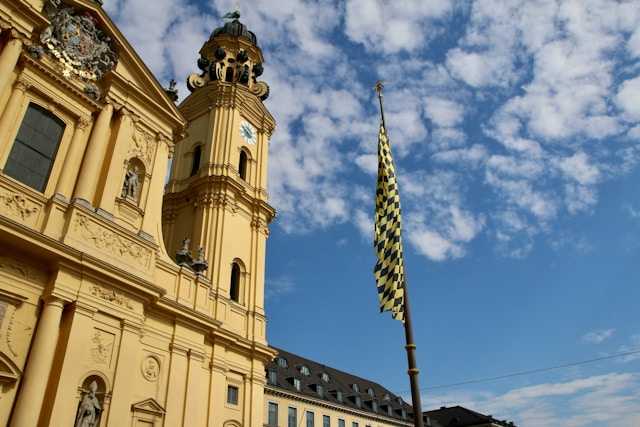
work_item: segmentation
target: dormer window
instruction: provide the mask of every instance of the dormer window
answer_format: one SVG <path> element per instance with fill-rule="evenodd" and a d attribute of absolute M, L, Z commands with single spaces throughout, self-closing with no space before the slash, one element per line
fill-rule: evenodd
<path fill-rule="evenodd" d="M 357 393 L 360 391 L 359 388 L 358 384 L 354 384 L 356 383 L 352 384 L 352 390 Z"/>
<path fill-rule="evenodd" d="M 401 397 L 397 397 L 397 399 L 396 399 L 398 404 L 402 405 L 404 403 Z"/>
<path fill-rule="evenodd" d="M 287 360 L 286 359 L 282 357 L 278 357 L 277 360 L 277 365 L 282 368 L 287 368 L 288 366 Z"/>
<path fill-rule="evenodd" d="M 268 383 L 274 385 L 278 384 L 277 383 L 277 372 L 274 370 L 269 370 L 268 373 Z"/>
<path fill-rule="evenodd" d="M 354 401 L 356 406 L 359 408 L 362 406 L 362 401 L 360 396 L 355 396 Z"/>
<path fill-rule="evenodd" d="M 328 383 L 330 380 L 330 378 L 328 374 L 323 372 L 321 375 L 321 380 L 326 383 Z"/>
<path fill-rule="evenodd" d="M 405 409 L 402 409 L 401 412 L 401 417 L 404 419 L 408 418 L 407 417 L 407 413 Z"/>
<path fill-rule="evenodd" d="M 385 401 L 389 401 L 391 399 L 389 394 L 387 393 L 385 393 L 383 399 Z"/>
<path fill-rule="evenodd" d="M 305 376 L 309 376 L 310 375 L 310 371 L 308 367 L 304 365 L 303 364 L 300 368 L 300 373 Z"/>
<path fill-rule="evenodd" d="M 375 397 L 375 394 L 373 389 L 372 388 L 368 388 L 367 390 L 367 394 L 372 397 Z"/>
<path fill-rule="evenodd" d="M 318 384 L 317 386 L 316 384 L 316 391 L 319 397 L 324 397 L 324 389 L 322 385 Z"/>
<path fill-rule="evenodd" d="M 336 400 L 340 403 L 344 402 L 343 401 L 343 395 L 342 391 L 338 391 L 340 390 L 336 391 Z"/>
<path fill-rule="evenodd" d="M 293 378 L 293 384 L 294 388 L 298 391 L 301 391 L 301 381 L 297 378 Z"/>
<path fill-rule="evenodd" d="M 371 402 L 372 410 L 375 412 L 379 411 L 378 410 L 378 405 L 376 401 L 375 400 Z"/>

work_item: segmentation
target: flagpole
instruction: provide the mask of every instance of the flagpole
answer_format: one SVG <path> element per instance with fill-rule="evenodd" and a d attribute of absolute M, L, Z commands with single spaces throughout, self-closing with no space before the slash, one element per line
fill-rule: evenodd
<path fill-rule="evenodd" d="M 410 311 L 409 296 L 408 287 L 405 279 L 403 284 L 404 290 L 404 321 L 405 337 L 406 343 L 405 348 L 407 353 L 408 367 L 408 373 L 410 381 L 414 422 L 414 427 L 423 427 L 423 422 L 420 393 L 419 384 L 419 370 L 417 367 L 415 352 L 416 352 L 416 346 L 414 341 L 413 330 Z M 386 127 L 383 108 L 382 91 L 384 87 L 382 81 L 376 81 L 375 90 L 378 96 L 380 107 L 382 125 L 386 131 Z"/>

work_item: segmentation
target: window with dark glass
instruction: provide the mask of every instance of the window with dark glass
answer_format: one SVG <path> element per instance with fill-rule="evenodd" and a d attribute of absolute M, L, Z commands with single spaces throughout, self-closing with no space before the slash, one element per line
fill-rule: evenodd
<path fill-rule="evenodd" d="M 355 396 L 355 403 L 357 407 L 361 407 L 362 403 L 361 397 L 359 396 Z"/>
<path fill-rule="evenodd" d="M 203 146 L 199 145 L 194 148 L 190 176 L 193 176 L 197 174 L 199 170 L 200 166 L 202 151 L 202 147 Z"/>
<path fill-rule="evenodd" d="M 277 426 L 278 424 L 278 404 L 273 402 L 269 402 L 268 405 L 268 425 L 271 426 Z"/>
<path fill-rule="evenodd" d="M 352 422 L 352 427 L 359 427 L 359 424 L 356 422 Z"/>
<path fill-rule="evenodd" d="M 323 415 L 323 427 L 330 427 L 330 416 L 327 415 Z"/>
<path fill-rule="evenodd" d="M 239 302 L 240 286 L 240 277 L 241 273 L 239 265 L 235 261 L 232 266 L 230 285 L 230 298 L 234 301 Z"/>
<path fill-rule="evenodd" d="M 310 411 L 306 411 L 306 427 L 314 427 L 314 412 Z"/>
<path fill-rule="evenodd" d="M 324 390 L 323 386 L 318 384 L 317 386 L 316 384 L 316 391 L 318 395 L 318 396 L 323 397 L 324 395 Z"/>
<path fill-rule="evenodd" d="M 336 398 L 338 402 L 342 403 L 343 401 L 343 395 L 342 391 L 337 391 L 336 394 Z"/>
<path fill-rule="evenodd" d="M 28 107 L 8 158 L 4 170 L 5 174 L 41 192 L 45 189 L 65 127 L 65 123 L 41 107 L 31 103 Z"/>
<path fill-rule="evenodd" d="M 229 384 L 227 391 L 227 403 L 235 405 L 239 404 L 238 403 L 238 399 L 239 391 L 238 387 L 230 385 Z"/>
<path fill-rule="evenodd" d="M 297 427 L 297 409 L 293 407 L 289 407 L 288 410 L 288 427 Z"/>
<path fill-rule="evenodd" d="M 338 419 L 338 427 L 345 427 L 345 420 L 343 419 Z"/>
<path fill-rule="evenodd" d="M 269 384 L 276 385 L 277 383 L 277 372 L 274 370 L 269 370 L 268 373 L 268 380 Z"/>
<path fill-rule="evenodd" d="M 241 179 L 246 180 L 247 178 L 247 165 L 248 159 L 247 155 L 245 151 L 241 151 L 240 153 L 238 170 Z"/>

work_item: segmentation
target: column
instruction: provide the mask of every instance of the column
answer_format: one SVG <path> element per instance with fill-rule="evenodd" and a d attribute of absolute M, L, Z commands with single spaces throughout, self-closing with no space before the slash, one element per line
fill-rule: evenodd
<path fill-rule="evenodd" d="M 80 199 L 93 205 L 96 188 L 101 175 L 102 165 L 105 156 L 110 135 L 110 126 L 113 113 L 113 105 L 110 103 L 106 103 L 95 122 L 81 168 L 76 187 L 74 198 Z"/>
<path fill-rule="evenodd" d="M 33 341 L 22 380 L 21 388 L 19 392 L 10 425 L 12 427 L 32 427 L 37 425 L 43 402 L 58 339 L 60 324 L 63 308 L 63 301 L 54 297 L 49 297 L 44 300 L 44 305 Z"/>
<path fill-rule="evenodd" d="M 17 63 L 21 53 L 23 45 L 22 41 L 18 38 L 12 38 L 5 46 L 0 55 L 0 95 L 2 95 L 7 88 L 11 78 L 12 73 Z"/>
<path fill-rule="evenodd" d="M 128 111 L 122 108 L 117 119 L 117 123 L 114 127 L 116 133 L 115 140 L 110 153 L 106 153 L 105 161 L 108 165 L 105 173 L 107 174 L 97 207 L 106 212 L 113 214 L 115 206 L 115 200 L 121 193 L 124 175 L 124 164 L 131 139 L 132 141 L 134 130 L 131 115 Z"/>
<path fill-rule="evenodd" d="M 93 319 L 98 310 L 87 303 L 76 301 L 73 308 L 73 315 L 70 330 L 59 373 L 57 373 L 57 386 L 51 387 L 55 384 L 49 384 L 48 390 L 52 393 L 47 397 L 50 398 L 48 412 L 43 408 L 41 424 L 53 426 L 74 426 L 78 400 L 70 399 L 69 395 L 75 393 L 80 385 L 81 377 L 78 369 L 86 354 L 87 348 L 90 344 L 94 330 Z"/>
<path fill-rule="evenodd" d="M 56 187 L 56 192 L 70 200 L 77 176 L 88 141 L 87 135 L 89 126 L 91 122 L 89 117 L 81 117 L 77 122 L 71 143 L 64 162 L 65 167 L 63 168 Z"/>
<path fill-rule="evenodd" d="M 13 140 L 10 140 L 16 125 L 16 118 L 19 111 L 22 107 L 25 97 L 26 90 L 29 88 L 28 84 L 19 80 L 16 84 L 1 118 L 0 119 L 0 168 L 4 168 L 7 159 L 13 144 Z"/>
<path fill-rule="evenodd" d="M 129 425 L 131 412 L 130 408 L 133 401 L 133 395 L 134 389 L 132 386 L 133 375 L 139 369 L 140 357 L 140 327 L 137 325 L 127 320 L 123 320 L 119 352 L 114 379 L 111 402 L 106 427 L 120 427 Z"/>

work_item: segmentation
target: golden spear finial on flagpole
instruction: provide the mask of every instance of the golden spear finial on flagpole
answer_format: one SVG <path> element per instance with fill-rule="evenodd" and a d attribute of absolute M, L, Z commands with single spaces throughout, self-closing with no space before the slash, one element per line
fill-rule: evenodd
<path fill-rule="evenodd" d="M 374 89 L 378 95 L 379 102 L 380 106 L 381 119 L 383 127 L 386 129 L 384 114 L 383 107 L 383 99 L 382 101 L 383 96 L 382 92 L 384 88 L 384 85 L 382 80 L 378 80 L 375 85 Z"/>

